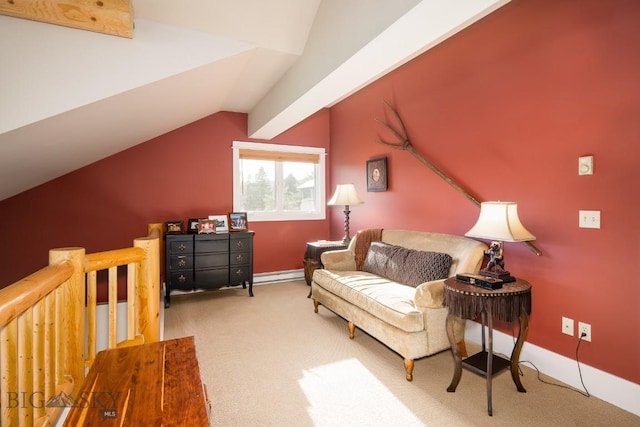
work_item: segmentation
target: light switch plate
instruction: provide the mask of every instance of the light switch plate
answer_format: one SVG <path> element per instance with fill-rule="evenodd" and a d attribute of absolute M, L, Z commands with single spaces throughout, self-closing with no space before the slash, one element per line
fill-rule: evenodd
<path fill-rule="evenodd" d="M 600 211 L 595 211 L 579 210 L 579 228 L 589 228 L 600 229 Z"/>

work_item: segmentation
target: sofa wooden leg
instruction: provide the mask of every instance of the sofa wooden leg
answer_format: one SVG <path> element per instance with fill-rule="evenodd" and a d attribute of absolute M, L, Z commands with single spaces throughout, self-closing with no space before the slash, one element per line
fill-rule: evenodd
<path fill-rule="evenodd" d="M 349 333 L 349 337 L 350 339 L 354 339 L 355 327 L 355 325 L 351 322 L 349 320 L 348 325 Z"/>
<path fill-rule="evenodd" d="M 318 309 L 319 303 L 315 298 L 313 299 L 314 311 L 316 313 L 318 313 Z"/>
<path fill-rule="evenodd" d="M 463 340 L 458 343 L 458 347 L 461 357 L 464 358 L 468 357 L 465 341 Z"/>
<path fill-rule="evenodd" d="M 404 359 L 404 363 L 406 371 L 406 380 L 410 382 L 411 382 L 413 378 L 412 374 L 414 366 L 414 360 L 412 359 Z"/>

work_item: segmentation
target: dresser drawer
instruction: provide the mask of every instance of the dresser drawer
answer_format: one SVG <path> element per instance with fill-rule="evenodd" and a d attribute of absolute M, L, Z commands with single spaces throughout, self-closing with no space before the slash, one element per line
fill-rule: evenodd
<path fill-rule="evenodd" d="M 228 253 L 213 253 L 203 254 L 197 253 L 195 256 L 195 261 L 194 266 L 196 269 L 209 268 L 218 268 L 222 267 L 226 268 L 229 264 L 229 257 Z"/>
<path fill-rule="evenodd" d="M 193 255 L 171 255 L 167 261 L 170 270 L 185 270 L 185 269 L 189 270 L 193 268 Z"/>
<path fill-rule="evenodd" d="M 250 253 L 248 252 L 236 252 L 230 254 L 230 264 L 231 266 L 240 265 L 244 265 L 249 264 L 250 260 Z"/>
<path fill-rule="evenodd" d="M 230 251 L 234 252 L 235 251 L 249 251 L 251 248 L 251 239 L 248 237 L 232 237 L 230 241 Z"/>
<path fill-rule="evenodd" d="M 177 271 L 170 274 L 170 290 L 178 289 L 188 291 L 190 291 L 194 289 L 193 271 L 185 271 L 181 272 Z"/>
<path fill-rule="evenodd" d="M 245 265 L 246 266 L 236 266 L 231 268 L 229 272 L 229 283 L 232 285 L 251 280 L 251 270 L 249 266 Z"/>
<path fill-rule="evenodd" d="M 229 250 L 229 241 L 226 239 L 195 239 L 195 253 L 214 252 L 222 252 L 227 253 Z"/>
<path fill-rule="evenodd" d="M 167 250 L 169 254 L 193 254 L 193 241 L 191 237 L 186 238 L 182 236 L 176 237 L 172 236 L 168 236 L 166 246 L 167 244 Z"/>
<path fill-rule="evenodd" d="M 194 285 L 196 289 L 218 289 L 229 284 L 229 271 L 228 268 L 222 269 L 195 270 L 195 280 Z"/>

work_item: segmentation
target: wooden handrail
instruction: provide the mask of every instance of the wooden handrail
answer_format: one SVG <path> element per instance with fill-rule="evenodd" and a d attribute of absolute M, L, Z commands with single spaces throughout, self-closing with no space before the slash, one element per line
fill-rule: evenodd
<path fill-rule="evenodd" d="M 73 267 L 70 262 L 66 261 L 56 265 L 50 265 L 2 289 L 0 293 L 0 327 L 3 327 L 42 298 L 57 288 L 61 283 L 70 278 L 73 271 Z"/>
<path fill-rule="evenodd" d="M 39 393 L 39 399 L 60 398 L 69 395 L 83 383 L 86 369 L 96 355 L 96 275 L 99 270 L 109 270 L 109 333 L 108 348 L 119 346 L 116 339 L 117 315 L 117 273 L 120 266 L 127 267 L 127 338 L 121 343 L 128 345 L 159 341 L 160 337 L 159 311 L 160 307 L 160 239 L 162 235 L 162 224 L 149 224 L 147 237 L 135 239 L 132 247 L 87 254 L 83 248 L 68 248 L 52 249 L 49 253 L 49 265 L 0 291 L 0 421 L 0 425 L 40 426 L 54 425 L 60 414 L 61 407 L 46 405 L 33 405 L 23 399 L 31 399 L 35 393 Z M 85 315 L 89 329 L 85 330 Z M 89 350 L 85 356 L 85 344 Z M 22 399 L 17 405 L 15 399 Z"/>

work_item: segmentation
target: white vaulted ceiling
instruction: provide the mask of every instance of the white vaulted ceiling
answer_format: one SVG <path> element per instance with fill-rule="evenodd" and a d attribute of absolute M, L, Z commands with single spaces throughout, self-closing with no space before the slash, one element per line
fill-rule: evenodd
<path fill-rule="evenodd" d="M 0 15 L 0 201 L 74 170 L 219 111 L 247 112 L 251 138 L 270 139 L 323 108 L 327 108 L 511 0 L 133 0 L 135 29 L 131 39 Z"/>

